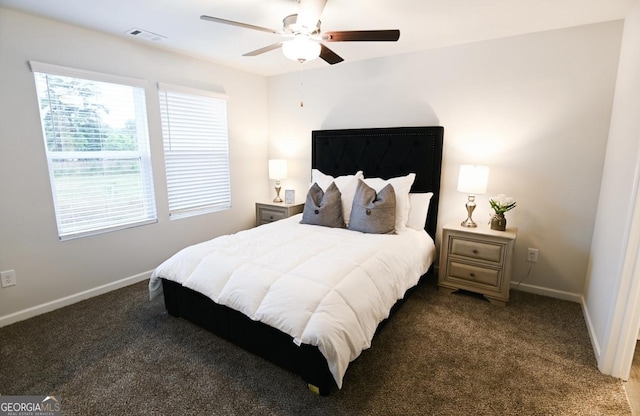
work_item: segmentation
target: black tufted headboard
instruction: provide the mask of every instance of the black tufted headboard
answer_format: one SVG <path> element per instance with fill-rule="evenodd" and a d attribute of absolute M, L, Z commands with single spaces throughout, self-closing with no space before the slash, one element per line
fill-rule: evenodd
<path fill-rule="evenodd" d="M 332 176 L 338 176 L 352 174 L 359 170 L 364 172 L 365 177 L 380 177 L 384 179 L 415 173 L 416 178 L 410 192 L 433 192 L 425 229 L 434 240 L 436 232 L 443 146 L 443 127 L 433 126 L 431 127 L 411 127 L 333 130 L 320 130 L 312 132 L 312 167 Z"/>

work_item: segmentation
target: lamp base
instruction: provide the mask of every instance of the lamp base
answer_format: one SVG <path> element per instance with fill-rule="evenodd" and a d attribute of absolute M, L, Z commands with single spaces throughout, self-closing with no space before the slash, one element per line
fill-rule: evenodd
<path fill-rule="evenodd" d="M 468 215 L 467 219 L 461 223 L 461 226 L 470 228 L 474 228 L 478 226 L 477 225 L 472 219 L 472 214 L 475 209 L 476 206 L 475 201 L 475 196 L 473 195 L 468 195 L 468 200 L 466 204 L 465 205 Z"/>
<path fill-rule="evenodd" d="M 284 202 L 280 196 L 281 187 L 279 181 L 276 181 L 276 187 L 275 185 L 276 194 L 276 198 L 273 199 L 273 202 L 280 203 Z"/>
<path fill-rule="evenodd" d="M 461 223 L 461 226 L 466 227 L 473 228 L 477 227 L 477 225 L 471 218 L 467 218 L 466 220 Z"/>

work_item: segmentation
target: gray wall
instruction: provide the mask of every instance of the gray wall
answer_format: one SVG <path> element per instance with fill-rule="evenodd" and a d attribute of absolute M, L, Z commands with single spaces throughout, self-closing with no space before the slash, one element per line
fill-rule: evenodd
<path fill-rule="evenodd" d="M 479 196 L 475 220 L 484 224 L 490 212 L 488 197 L 502 192 L 517 199 L 519 206 L 507 214 L 509 225 L 519 227 L 514 275 L 517 282 L 527 273 L 526 247 L 540 248 L 540 260 L 520 288 L 580 302 L 583 293 L 609 127 L 623 24 L 619 21 L 492 40 L 361 62 L 345 62 L 336 66 L 303 71 L 301 87 L 299 72 L 265 78 L 145 46 L 138 43 L 0 8 L 0 159 L 0 270 L 16 269 L 18 286 L 0 290 L 0 324 L 9 322 L 32 308 L 44 311 L 48 302 L 54 307 L 146 277 L 157 264 L 186 245 L 253 225 L 254 201 L 271 197 L 266 165 L 269 157 L 287 157 L 291 179 L 284 180 L 282 189 L 294 189 L 302 200 L 310 177 L 310 131 L 314 129 L 427 125 L 445 126 L 445 147 L 439 224 L 465 219 L 465 196 L 456 191 L 458 165 L 468 162 L 491 166 L 488 195 Z M 27 64 L 29 59 L 148 80 L 147 95 L 159 223 L 152 225 L 66 242 L 58 242 L 33 79 Z M 229 97 L 233 210 L 175 221 L 168 220 L 155 81 L 224 91 Z"/>
<path fill-rule="evenodd" d="M 28 308 L 38 307 L 37 313 L 143 278 L 162 261 L 184 246 L 251 226 L 254 222 L 254 200 L 268 197 L 267 174 L 267 82 L 265 78 L 149 47 L 143 44 L 0 8 L 0 221 L 0 270 L 15 269 L 18 286 L 0 289 L 0 325 L 29 316 Z M 116 232 L 62 242 L 58 240 L 33 75 L 27 66 L 31 60 L 147 80 L 146 94 L 154 177 L 158 211 L 158 223 Z M 228 106 L 232 191 L 232 210 L 173 221 L 169 221 L 164 171 L 160 120 L 156 85 L 157 81 L 224 92 L 229 96 Z"/>
<path fill-rule="evenodd" d="M 298 72 L 269 78 L 269 143 L 272 154 L 289 158 L 298 181 L 287 184 L 302 194 L 309 179 L 310 152 L 309 133 L 312 129 L 403 126 L 408 125 L 442 125 L 445 129 L 445 146 L 439 224 L 466 219 L 466 196 L 456 191 L 459 164 L 472 163 L 491 166 L 488 194 L 477 198 L 476 223 L 486 224 L 490 211 L 488 197 L 501 193 L 514 197 L 519 206 L 507 214 L 508 225 L 519 227 L 513 277 L 518 282 L 527 274 L 526 251 L 528 247 L 539 248 L 540 256 L 521 289 L 577 301 L 581 300 L 588 260 L 614 92 L 623 22 L 610 22 L 499 39 L 362 62 L 345 62 L 330 68 L 304 71 L 301 91 Z M 304 99 L 304 108 L 299 106 L 301 93 Z"/>

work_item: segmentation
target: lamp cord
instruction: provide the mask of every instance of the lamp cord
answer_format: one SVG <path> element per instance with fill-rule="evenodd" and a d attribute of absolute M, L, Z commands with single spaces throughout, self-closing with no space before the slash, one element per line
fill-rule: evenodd
<path fill-rule="evenodd" d="M 521 279 L 517 284 L 514 290 L 518 290 L 521 283 L 528 278 L 532 269 L 533 263 L 534 262 L 528 262 L 529 264 L 529 266 L 526 274 L 524 278 Z"/>

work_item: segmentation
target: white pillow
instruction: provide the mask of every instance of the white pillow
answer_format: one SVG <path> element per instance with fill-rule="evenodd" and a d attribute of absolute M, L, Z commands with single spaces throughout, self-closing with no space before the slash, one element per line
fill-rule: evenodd
<path fill-rule="evenodd" d="M 378 192 L 388 184 L 393 186 L 396 196 L 396 231 L 405 230 L 409 214 L 409 192 L 415 179 L 415 173 L 411 173 L 402 177 L 397 177 L 386 180 L 379 178 L 365 178 L 364 180 L 366 184 L 373 188 Z"/>
<path fill-rule="evenodd" d="M 335 177 L 325 174 L 317 169 L 312 169 L 312 180 L 310 186 L 312 186 L 316 182 L 325 193 L 332 182 L 334 182 L 340 191 L 343 210 L 343 216 L 346 226 L 348 227 L 350 215 L 355 194 L 358 182 L 359 179 L 363 179 L 363 172 L 359 171 L 352 175 L 347 175 Z"/>
<path fill-rule="evenodd" d="M 430 201 L 433 195 L 432 191 L 427 193 L 410 193 L 409 198 L 410 208 L 408 216 L 407 227 L 418 230 L 424 230 L 430 204 Z"/>

